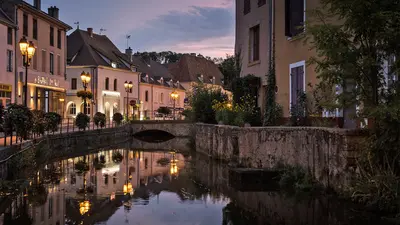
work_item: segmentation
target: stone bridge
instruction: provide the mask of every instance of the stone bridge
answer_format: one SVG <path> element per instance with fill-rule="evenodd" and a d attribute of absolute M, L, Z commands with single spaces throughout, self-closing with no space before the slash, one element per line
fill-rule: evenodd
<path fill-rule="evenodd" d="M 129 125 L 132 130 L 131 130 L 134 136 L 135 134 L 142 133 L 148 131 L 157 132 L 155 131 L 160 131 L 178 138 L 188 138 L 193 136 L 192 133 L 194 128 L 194 124 L 188 121 L 173 121 L 169 120 L 169 121 L 136 121 Z"/>

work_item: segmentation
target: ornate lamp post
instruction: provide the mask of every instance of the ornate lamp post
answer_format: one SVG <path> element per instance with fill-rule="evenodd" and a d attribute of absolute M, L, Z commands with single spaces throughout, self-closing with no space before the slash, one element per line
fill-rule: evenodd
<path fill-rule="evenodd" d="M 177 98 L 178 100 L 179 94 L 175 91 L 173 91 L 170 95 L 173 100 L 173 117 L 174 121 L 176 118 L 176 114 L 175 116 L 176 111 L 176 107 L 175 109 L 176 103 Z"/>
<path fill-rule="evenodd" d="M 87 96 L 86 95 L 87 94 L 86 91 L 89 83 L 91 79 L 91 77 L 89 73 L 85 73 L 84 70 L 81 74 L 81 78 L 83 86 L 85 93 L 84 99 L 83 97 L 84 103 L 84 114 L 87 115 L 87 111 L 86 100 Z"/>
<path fill-rule="evenodd" d="M 24 94 L 24 105 L 27 106 L 28 92 L 28 80 L 27 82 L 28 76 L 28 68 L 30 65 L 31 60 L 34 54 L 36 49 L 32 41 L 28 42 L 25 36 L 23 36 L 20 41 L 19 44 L 20 50 L 23 57 L 23 63 L 25 67 L 25 75 Z"/>
<path fill-rule="evenodd" d="M 128 82 L 129 81 L 125 81 L 124 85 L 126 93 L 127 93 L 126 109 L 126 117 L 129 118 L 129 93 L 131 92 L 133 85 L 132 81 Z"/>

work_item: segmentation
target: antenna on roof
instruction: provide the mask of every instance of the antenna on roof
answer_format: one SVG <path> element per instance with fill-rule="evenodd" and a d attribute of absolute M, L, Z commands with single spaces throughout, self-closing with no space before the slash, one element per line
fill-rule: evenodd
<path fill-rule="evenodd" d="M 127 43 L 127 50 L 129 47 L 129 41 L 131 37 L 131 35 L 126 35 Z"/>
<path fill-rule="evenodd" d="M 102 32 L 108 31 L 106 29 L 102 28 L 100 30 L 100 34 L 101 36 Z"/>
<path fill-rule="evenodd" d="M 79 29 L 79 21 L 78 21 L 73 24 L 77 25 L 77 29 Z"/>

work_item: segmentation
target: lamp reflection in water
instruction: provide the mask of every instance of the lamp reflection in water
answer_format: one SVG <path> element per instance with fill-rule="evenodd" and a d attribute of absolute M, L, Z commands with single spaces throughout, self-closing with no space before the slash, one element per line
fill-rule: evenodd
<path fill-rule="evenodd" d="M 79 205 L 80 214 L 83 215 L 87 213 L 90 209 L 91 204 L 90 203 L 88 200 L 87 200 L 80 202 Z"/>
<path fill-rule="evenodd" d="M 178 173 L 178 169 L 177 164 L 178 160 L 176 158 L 176 154 L 175 152 L 171 152 L 172 156 L 171 162 L 170 165 L 170 171 L 171 175 L 176 175 Z"/>

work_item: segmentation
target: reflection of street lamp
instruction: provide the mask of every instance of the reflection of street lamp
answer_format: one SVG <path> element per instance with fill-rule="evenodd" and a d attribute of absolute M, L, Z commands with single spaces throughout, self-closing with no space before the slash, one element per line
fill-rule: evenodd
<path fill-rule="evenodd" d="M 171 165 L 170 170 L 171 175 L 176 175 L 178 173 L 178 169 L 177 164 L 178 160 L 175 158 L 176 154 L 174 151 L 172 154 L 172 157 L 170 165 Z"/>
<path fill-rule="evenodd" d="M 25 36 L 23 36 L 20 41 L 19 44 L 21 53 L 23 57 L 25 69 L 25 75 L 24 94 L 24 105 L 27 106 L 28 92 L 28 84 L 27 80 L 28 78 L 28 68 L 30 65 L 31 60 L 34 54 L 36 49 L 32 41 L 28 42 Z"/>
<path fill-rule="evenodd" d="M 176 117 L 175 112 L 176 101 L 179 96 L 179 94 L 175 91 L 173 91 L 170 95 L 174 102 L 173 107 L 173 118 L 175 121 Z"/>
<path fill-rule="evenodd" d="M 85 92 L 84 101 L 84 114 L 87 115 L 87 111 L 86 102 L 87 95 L 86 91 L 89 83 L 91 79 L 91 77 L 89 73 L 85 73 L 84 70 L 81 74 L 81 78 L 83 86 Z"/>
<path fill-rule="evenodd" d="M 90 210 L 90 206 L 91 206 L 89 201 L 87 200 L 84 201 L 79 203 L 79 206 L 80 214 L 83 215 L 89 211 Z"/>
<path fill-rule="evenodd" d="M 127 119 L 129 116 L 129 94 L 132 90 L 133 84 L 131 80 L 128 84 L 128 81 L 125 81 L 124 85 L 126 93 L 127 93 L 127 100 L 126 109 L 127 107 L 126 112 Z"/>
<path fill-rule="evenodd" d="M 64 103 L 65 99 L 64 98 L 60 98 L 59 100 L 62 106 L 61 105 L 62 109 L 62 118 L 64 118 Z"/>

